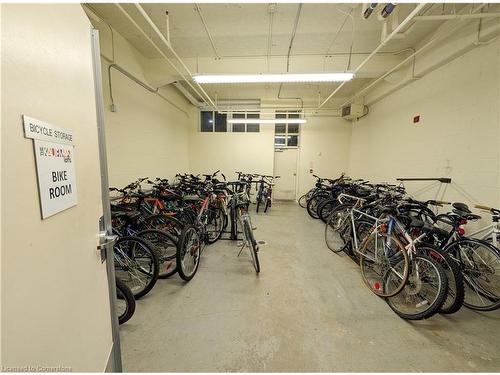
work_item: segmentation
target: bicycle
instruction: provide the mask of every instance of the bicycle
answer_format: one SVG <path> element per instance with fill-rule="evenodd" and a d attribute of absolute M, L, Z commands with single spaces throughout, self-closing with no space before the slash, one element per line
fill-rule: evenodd
<path fill-rule="evenodd" d="M 272 204 L 272 188 L 274 185 L 274 179 L 280 178 L 280 176 L 256 175 L 253 176 L 259 178 L 259 180 L 255 182 L 257 185 L 256 208 L 256 212 L 259 212 L 260 205 L 265 202 L 264 212 L 266 213 Z"/>
<path fill-rule="evenodd" d="M 251 255 L 253 265 L 256 273 L 260 273 L 260 264 L 258 255 L 259 247 L 255 239 L 253 232 L 253 228 L 248 210 L 249 202 L 250 204 L 248 193 L 248 182 L 236 181 L 238 182 L 230 182 L 225 185 L 232 187 L 232 190 L 228 189 L 230 193 L 229 202 L 230 210 L 231 232 L 231 239 L 237 239 L 238 227 L 242 228 L 241 232 L 243 236 L 242 244 L 238 256 L 239 256 L 245 247 L 248 247 Z"/>
<path fill-rule="evenodd" d="M 179 275 L 183 280 L 188 281 L 192 279 L 196 273 L 199 265 L 201 254 L 206 244 L 213 243 L 219 239 L 222 233 L 224 225 L 223 211 L 219 208 L 211 209 L 209 206 L 213 193 L 213 189 L 207 186 L 203 188 L 199 187 L 198 193 L 205 196 L 198 206 L 198 214 L 194 223 L 185 226 L 180 235 L 176 257 Z M 209 231 L 209 227 L 214 229 Z M 200 199 L 198 197 L 193 199 Z"/>

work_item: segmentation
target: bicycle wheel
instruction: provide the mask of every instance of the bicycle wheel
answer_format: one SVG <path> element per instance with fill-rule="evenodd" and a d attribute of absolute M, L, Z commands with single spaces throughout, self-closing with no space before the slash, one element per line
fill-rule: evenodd
<path fill-rule="evenodd" d="M 339 203 L 338 201 L 334 199 L 326 199 L 328 200 L 323 200 L 319 205 L 318 203 L 317 211 L 319 218 L 325 223 L 326 223 L 330 215 L 336 206 L 340 204 Z"/>
<path fill-rule="evenodd" d="M 463 305 L 465 292 L 463 276 L 458 263 L 450 257 L 448 253 L 432 245 L 426 244 L 418 245 L 418 250 L 440 264 L 446 275 L 448 282 L 448 293 L 445 301 L 438 312 L 444 314 L 451 314 L 457 312 L 461 307 Z"/>
<path fill-rule="evenodd" d="M 139 298 L 147 294 L 154 286 L 158 278 L 159 270 L 159 264 L 158 259 L 154 250 L 154 246 L 142 238 L 134 236 L 122 237 L 116 241 L 114 248 L 115 270 L 116 276 L 130 288 L 135 298 Z"/>
<path fill-rule="evenodd" d="M 259 195 L 256 199 L 256 213 L 260 212 L 259 211 L 259 210 L 261 203 L 262 200 Z"/>
<path fill-rule="evenodd" d="M 207 220 L 206 228 L 207 234 L 207 240 L 208 244 L 212 244 L 216 242 L 221 236 L 224 229 L 224 211 L 219 208 L 210 208 L 206 210 Z"/>
<path fill-rule="evenodd" d="M 326 192 L 319 192 L 311 197 L 307 203 L 306 207 L 309 214 L 312 218 L 316 219 L 320 218 L 317 212 L 318 203 L 319 204 L 321 200 L 329 198 L 331 196 Z"/>
<path fill-rule="evenodd" d="M 265 209 L 264 207 L 264 211 L 266 214 L 268 210 L 271 206 L 271 198 L 269 197 L 267 197 L 266 202 Z"/>
<path fill-rule="evenodd" d="M 135 299 L 130 289 L 119 279 L 115 279 L 116 285 L 116 290 L 117 298 L 115 302 L 115 307 L 118 319 L 120 325 L 128 321 L 133 315 L 135 311 L 136 304 Z"/>
<path fill-rule="evenodd" d="M 307 194 L 305 194 L 301 196 L 298 201 L 299 206 L 303 208 L 306 208 L 307 204 Z"/>
<path fill-rule="evenodd" d="M 464 238 L 457 241 L 447 248 L 449 252 L 454 259 L 460 260 L 461 267 L 464 279 L 465 295 L 464 306 L 479 311 L 492 311 L 500 308 L 500 252 L 495 247 L 484 241 L 468 238 Z"/>
<path fill-rule="evenodd" d="M 253 231 L 251 227 L 250 222 L 247 220 L 243 220 L 243 224 L 245 233 L 246 240 L 247 239 L 250 252 L 252 260 L 256 273 L 260 273 L 260 264 L 258 256 L 258 246 L 253 235 Z"/>
<path fill-rule="evenodd" d="M 402 290 L 395 295 L 386 299 L 386 301 L 394 312 L 403 319 L 412 320 L 419 320 L 429 318 L 438 312 L 445 301 L 448 289 L 448 281 L 445 272 L 438 262 L 427 256 L 420 254 L 415 254 L 410 262 L 410 266 L 409 277 Z M 399 276 L 389 270 L 385 281 L 385 288 L 390 289 L 392 283 L 399 285 Z M 404 262 L 401 258 L 400 262 Z"/>
<path fill-rule="evenodd" d="M 325 241 L 327 246 L 332 252 L 337 253 L 343 251 L 349 242 L 348 238 L 351 232 L 350 211 L 350 205 L 340 205 L 333 211 L 329 218 L 325 227 Z"/>
<path fill-rule="evenodd" d="M 179 239 L 176 256 L 177 264 L 177 268 L 179 275 L 183 280 L 188 281 L 192 279 L 196 273 L 198 268 L 201 254 L 201 241 L 197 229 L 192 225 L 188 225 L 183 230 Z"/>
<path fill-rule="evenodd" d="M 366 285 L 372 292 L 381 297 L 392 297 L 401 291 L 407 282 L 409 271 L 409 262 L 406 250 L 399 240 L 394 237 L 378 231 L 374 231 L 362 244 L 358 254 L 360 259 L 360 263 L 362 278 Z M 397 277 L 391 278 L 391 284 L 386 284 L 385 279 L 393 274 Z"/>
<path fill-rule="evenodd" d="M 374 228 L 374 222 L 364 219 L 355 220 L 356 236 L 356 241 L 359 247 L 371 233 Z M 347 246 L 344 250 L 352 257 L 354 261 L 359 264 L 359 260 L 360 261 L 358 252 L 355 247 Z M 354 242 L 354 238 L 351 242 L 352 243 Z"/>
<path fill-rule="evenodd" d="M 156 229 L 149 229 L 137 233 L 137 236 L 145 239 L 154 246 L 159 262 L 159 278 L 166 278 L 171 276 L 177 272 L 176 258 L 177 246 L 177 241 L 174 236 L 164 231 Z"/>

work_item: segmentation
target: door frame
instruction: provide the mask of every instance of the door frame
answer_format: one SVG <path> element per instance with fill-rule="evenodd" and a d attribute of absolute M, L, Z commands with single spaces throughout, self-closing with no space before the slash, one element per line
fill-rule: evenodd
<path fill-rule="evenodd" d="M 94 76 L 94 84 L 96 108 L 98 139 L 100 165 L 101 183 L 101 190 L 103 214 L 101 231 L 100 236 L 100 248 L 105 258 L 107 272 L 110 312 L 110 317 L 112 332 L 112 346 L 110 356 L 106 368 L 106 372 L 122 372 L 122 364 L 118 317 L 116 314 L 116 290 L 113 247 L 114 243 L 112 232 L 111 215 L 109 193 L 109 187 L 106 146 L 104 122 L 104 107 L 102 86 L 101 63 L 99 33 L 97 29 L 91 28 L 92 59 Z"/>

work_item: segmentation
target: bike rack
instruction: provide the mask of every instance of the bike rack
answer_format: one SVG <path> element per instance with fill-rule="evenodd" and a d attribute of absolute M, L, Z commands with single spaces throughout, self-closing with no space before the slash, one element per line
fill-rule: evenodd
<path fill-rule="evenodd" d="M 452 182 L 452 179 L 447 177 L 440 177 L 438 178 L 397 178 L 396 180 L 404 182 L 405 181 L 439 181 L 439 182 L 448 184 Z"/>

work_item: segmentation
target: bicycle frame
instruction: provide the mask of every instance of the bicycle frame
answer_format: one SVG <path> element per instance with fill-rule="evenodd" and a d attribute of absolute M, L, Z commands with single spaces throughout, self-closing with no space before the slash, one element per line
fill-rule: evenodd
<path fill-rule="evenodd" d="M 495 222 L 492 223 L 472 233 L 468 234 L 469 237 L 473 237 L 477 236 L 482 233 L 484 234 L 478 237 L 478 238 L 482 240 L 486 240 L 487 238 L 491 238 L 493 246 L 497 247 L 497 249 L 499 244 L 498 241 L 498 235 L 500 235 L 500 231 L 499 224 Z"/>

